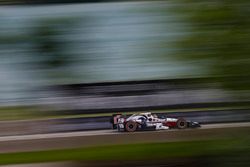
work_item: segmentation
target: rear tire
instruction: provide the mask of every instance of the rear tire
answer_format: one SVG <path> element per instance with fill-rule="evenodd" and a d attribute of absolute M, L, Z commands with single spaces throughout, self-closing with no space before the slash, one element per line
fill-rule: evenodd
<path fill-rule="evenodd" d="M 137 127 L 137 123 L 133 121 L 128 121 L 130 122 L 127 122 L 125 126 L 125 130 L 128 132 L 132 132 L 136 131 Z"/>
<path fill-rule="evenodd" d="M 180 129 L 186 129 L 188 125 L 187 121 L 185 119 L 181 118 L 179 119 L 178 119 L 177 123 L 177 127 Z"/>

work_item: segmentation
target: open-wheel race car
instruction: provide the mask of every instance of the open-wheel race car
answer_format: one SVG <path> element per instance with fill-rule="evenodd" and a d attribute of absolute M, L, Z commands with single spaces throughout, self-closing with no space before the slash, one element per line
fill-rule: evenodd
<path fill-rule="evenodd" d="M 114 114 L 111 119 L 111 122 L 113 126 L 113 129 L 118 129 L 118 131 L 123 131 L 132 132 L 142 130 L 162 130 L 174 128 L 183 129 L 200 127 L 200 124 L 197 122 L 189 121 L 183 118 L 167 118 L 169 117 L 164 118 L 160 118 L 155 114 L 150 113 L 152 112 L 148 112 L 144 113 L 134 114 L 128 117 L 125 116 L 121 114 Z"/>

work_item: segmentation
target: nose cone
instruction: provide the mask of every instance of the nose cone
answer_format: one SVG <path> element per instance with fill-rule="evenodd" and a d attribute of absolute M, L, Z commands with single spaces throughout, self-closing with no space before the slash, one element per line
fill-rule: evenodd
<path fill-rule="evenodd" d="M 190 122 L 190 127 L 195 128 L 201 127 L 201 125 L 197 122 Z"/>

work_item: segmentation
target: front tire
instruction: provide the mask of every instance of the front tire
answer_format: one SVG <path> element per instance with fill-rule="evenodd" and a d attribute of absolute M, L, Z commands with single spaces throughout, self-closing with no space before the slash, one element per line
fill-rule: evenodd
<path fill-rule="evenodd" d="M 130 122 L 127 122 L 125 126 L 125 130 L 128 132 L 132 132 L 136 131 L 137 127 L 138 126 L 136 122 L 132 121 L 128 121 Z"/>
<path fill-rule="evenodd" d="M 181 118 L 179 120 L 178 118 L 177 124 L 177 128 L 182 129 L 186 129 L 188 125 L 187 121 L 185 119 Z"/>

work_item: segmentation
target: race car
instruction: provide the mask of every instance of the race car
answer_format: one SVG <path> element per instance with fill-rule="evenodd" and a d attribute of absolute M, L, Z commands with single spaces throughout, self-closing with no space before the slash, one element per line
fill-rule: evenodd
<path fill-rule="evenodd" d="M 127 117 L 121 114 L 114 114 L 111 119 L 111 122 L 113 126 L 113 129 L 118 129 L 118 131 L 122 131 L 131 132 L 142 130 L 162 130 L 174 128 L 183 129 L 200 127 L 200 125 L 198 122 L 188 121 L 183 118 L 160 118 L 155 114 L 150 113 L 152 112 L 144 112 L 146 113 L 141 113 L 130 115 L 132 116 Z"/>

